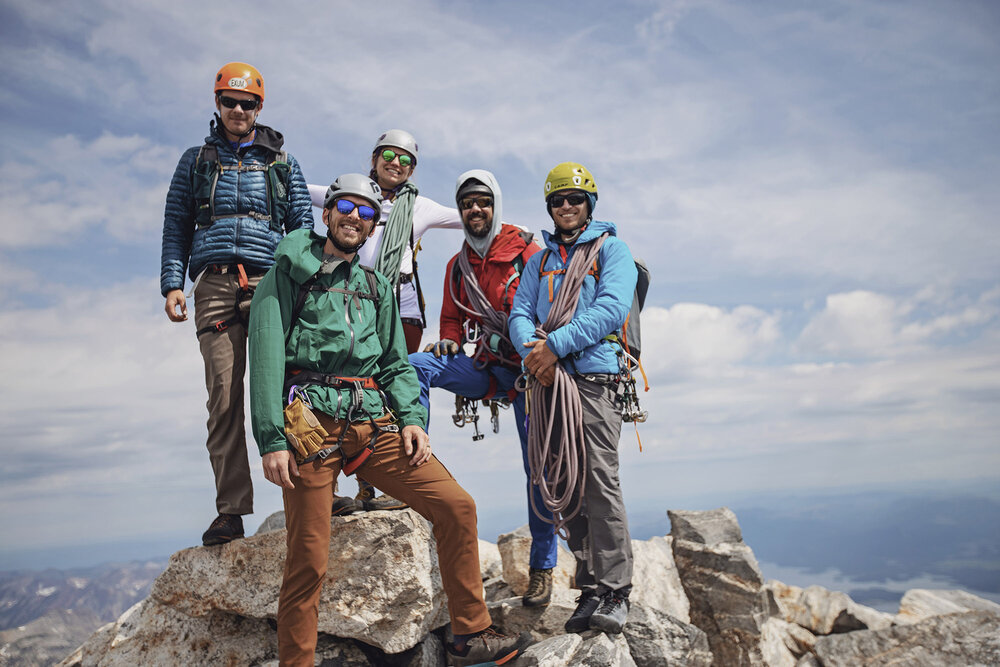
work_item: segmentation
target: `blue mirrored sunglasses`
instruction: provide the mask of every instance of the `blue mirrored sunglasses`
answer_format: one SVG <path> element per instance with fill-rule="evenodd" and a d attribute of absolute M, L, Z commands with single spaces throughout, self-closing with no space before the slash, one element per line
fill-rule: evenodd
<path fill-rule="evenodd" d="M 348 215 L 357 208 L 359 217 L 363 220 L 370 221 L 374 219 L 376 212 L 374 208 L 364 205 L 358 205 L 346 199 L 338 199 L 335 203 L 337 209 L 341 214 Z"/>

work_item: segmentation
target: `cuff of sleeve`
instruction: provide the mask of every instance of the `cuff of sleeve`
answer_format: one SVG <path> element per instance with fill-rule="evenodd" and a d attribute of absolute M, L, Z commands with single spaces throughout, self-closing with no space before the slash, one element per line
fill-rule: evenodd
<path fill-rule="evenodd" d="M 271 453 L 279 451 L 290 450 L 286 443 L 274 443 L 260 449 L 261 456 Z"/>

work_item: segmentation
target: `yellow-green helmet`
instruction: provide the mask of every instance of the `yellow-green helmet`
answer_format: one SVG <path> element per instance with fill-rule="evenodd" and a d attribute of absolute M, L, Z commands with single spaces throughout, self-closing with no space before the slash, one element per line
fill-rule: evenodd
<path fill-rule="evenodd" d="M 546 200 L 554 192 L 565 189 L 577 189 L 593 194 L 596 200 L 597 194 L 597 188 L 595 180 L 589 170 L 581 164 L 573 162 L 565 162 L 557 165 L 550 171 L 546 179 L 544 189 L 544 196 Z"/>

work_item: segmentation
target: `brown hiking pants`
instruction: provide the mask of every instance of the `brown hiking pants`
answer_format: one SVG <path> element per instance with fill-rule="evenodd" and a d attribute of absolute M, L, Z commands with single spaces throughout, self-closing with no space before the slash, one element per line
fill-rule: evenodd
<path fill-rule="evenodd" d="M 475 502 L 435 457 L 418 467 L 411 466 L 399 433 L 382 432 L 375 443 L 375 452 L 358 470 L 357 475 L 392 496 L 406 503 L 431 523 L 436 543 L 443 588 L 446 594 L 453 632 L 471 634 L 487 628 L 492 622 L 484 600 L 478 552 L 477 520 Z M 292 477 L 295 489 L 283 489 L 287 536 L 287 550 L 277 616 L 280 663 L 282 667 L 314 664 L 314 654 L 317 640 L 318 604 L 328 562 L 331 515 L 335 481 L 343 465 L 338 451 L 324 462 L 318 459 L 299 467 L 300 477 Z M 347 455 L 354 456 L 370 442 L 373 427 L 369 421 L 350 425 L 342 447 Z M 330 434 L 326 443 L 335 444 L 343 423 L 315 410 L 317 417 Z M 384 416 L 378 423 L 386 424 L 390 421 Z"/>
<path fill-rule="evenodd" d="M 207 332 L 198 337 L 205 368 L 205 380 L 208 393 L 207 447 L 215 479 L 216 489 L 216 508 L 218 513 L 244 515 L 253 513 L 253 492 L 247 450 L 244 411 L 244 378 L 246 367 L 247 329 L 243 324 L 237 323 L 220 332 Z M 195 289 L 195 321 L 197 330 L 231 318 L 235 313 L 239 276 L 235 273 L 219 274 L 205 271 Z M 248 278 L 250 285 L 255 287 L 263 275 L 253 275 Z"/>

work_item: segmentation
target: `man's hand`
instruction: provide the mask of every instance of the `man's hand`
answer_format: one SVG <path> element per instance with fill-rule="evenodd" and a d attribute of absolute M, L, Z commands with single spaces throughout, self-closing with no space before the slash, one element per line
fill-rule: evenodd
<path fill-rule="evenodd" d="M 290 451 L 286 450 L 282 450 L 265 454 L 262 458 L 262 465 L 266 479 L 271 482 L 283 488 L 294 489 L 294 484 L 292 483 L 291 476 L 299 477 L 300 475 L 296 462 Z"/>
<path fill-rule="evenodd" d="M 549 387 L 553 386 L 557 365 L 552 365 L 539 373 L 539 374 L 535 376 L 536 380 L 544 387 Z"/>
<path fill-rule="evenodd" d="M 530 352 L 523 360 L 524 365 L 530 374 L 541 380 L 544 371 L 553 367 L 558 360 L 558 358 L 551 350 L 543 340 L 534 340 L 522 344 L 528 348 L 532 348 Z"/>
<path fill-rule="evenodd" d="M 431 447 L 429 443 L 429 437 L 425 431 L 419 426 L 413 425 L 404 426 L 401 433 L 405 452 L 408 456 L 412 455 L 409 463 L 413 466 L 419 466 L 431 458 Z"/>
<path fill-rule="evenodd" d="M 443 339 L 435 343 L 429 344 L 425 347 L 424 352 L 433 352 L 436 358 L 440 358 L 442 354 L 449 355 L 457 354 L 459 351 L 459 346 L 457 342 L 449 339 Z"/>
<path fill-rule="evenodd" d="M 176 289 L 168 292 L 166 296 L 165 307 L 165 311 L 169 319 L 174 322 L 179 322 L 186 321 L 188 317 L 186 305 L 186 300 L 182 290 Z"/>

